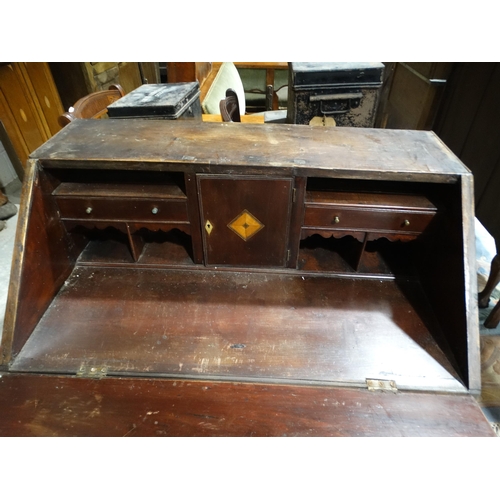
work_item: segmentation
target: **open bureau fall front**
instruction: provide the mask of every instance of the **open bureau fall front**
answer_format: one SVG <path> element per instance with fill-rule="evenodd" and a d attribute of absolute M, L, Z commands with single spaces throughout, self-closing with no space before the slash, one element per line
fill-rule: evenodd
<path fill-rule="evenodd" d="M 355 390 L 361 401 L 380 388 L 396 398 L 405 393 L 471 399 L 480 392 L 479 347 L 475 283 L 472 175 L 432 132 L 269 125 L 110 119 L 74 121 L 31 155 L 24 190 L 2 344 L 2 364 L 9 375 L 47 375 L 103 383 L 141 383 L 147 384 L 206 383 L 280 391 L 293 387 L 305 390 Z"/>

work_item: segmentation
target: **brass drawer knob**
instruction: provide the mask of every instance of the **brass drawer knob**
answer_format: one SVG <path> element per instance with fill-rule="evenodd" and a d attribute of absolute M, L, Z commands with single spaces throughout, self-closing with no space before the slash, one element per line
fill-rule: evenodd
<path fill-rule="evenodd" d="M 88 214 L 92 213 L 92 207 L 87 207 L 86 209 L 86 213 Z"/>
<path fill-rule="evenodd" d="M 340 218 L 337 216 L 335 216 L 333 220 L 334 225 L 335 224 L 338 224 L 340 222 Z"/>
<path fill-rule="evenodd" d="M 403 226 L 408 226 L 410 225 L 410 221 L 407 219 L 405 219 L 403 224 L 405 225 Z"/>
<path fill-rule="evenodd" d="M 152 214 L 156 215 L 159 211 L 160 210 L 156 207 L 154 207 L 151 212 L 152 212 Z"/>

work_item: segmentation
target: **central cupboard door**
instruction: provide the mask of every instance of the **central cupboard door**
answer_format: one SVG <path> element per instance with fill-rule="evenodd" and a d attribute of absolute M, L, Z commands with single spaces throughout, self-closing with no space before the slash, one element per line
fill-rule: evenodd
<path fill-rule="evenodd" d="M 253 176 L 240 176 L 236 177 L 201 174 L 197 176 L 202 219 L 205 264 L 209 265 L 285 267 L 287 258 L 287 247 L 293 182 L 292 178 L 265 178 Z"/>

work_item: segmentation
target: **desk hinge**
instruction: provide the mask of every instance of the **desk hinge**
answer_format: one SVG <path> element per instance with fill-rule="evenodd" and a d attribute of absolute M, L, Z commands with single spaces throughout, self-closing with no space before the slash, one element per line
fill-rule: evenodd
<path fill-rule="evenodd" d="M 296 190 L 297 192 L 296 188 L 293 188 L 292 193 L 292 202 L 295 203 L 296 201 Z"/>
<path fill-rule="evenodd" d="M 82 363 L 79 369 L 76 374 L 78 377 L 87 378 L 92 378 L 101 379 L 107 375 L 108 369 L 106 366 L 99 365 L 99 366 L 96 365 L 90 366 L 84 363 Z"/>
<path fill-rule="evenodd" d="M 367 389 L 373 391 L 387 391 L 396 392 L 398 391 L 396 383 L 394 380 L 388 380 L 370 379 L 366 379 Z"/>

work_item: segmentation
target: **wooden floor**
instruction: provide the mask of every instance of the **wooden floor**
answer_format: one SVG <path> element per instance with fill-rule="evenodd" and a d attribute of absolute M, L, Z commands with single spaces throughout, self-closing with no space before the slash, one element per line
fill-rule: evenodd
<path fill-rule="evenodd" d="M 352 385 L 366 387 L 366 378 L 394 380 L 399 388 L 466 392 L 459 377 L 435 339 L 439 333 L 417 283 L 377 279 L 328 278 L 275 273 L 165 270 L 139 268 L 133 269 L 82 266 L 76 268 L 51 305 L 11 367 L 13 371 L 76 374 L 86 363 L 115 375 L 126 374 L 287 383 Z"/>

